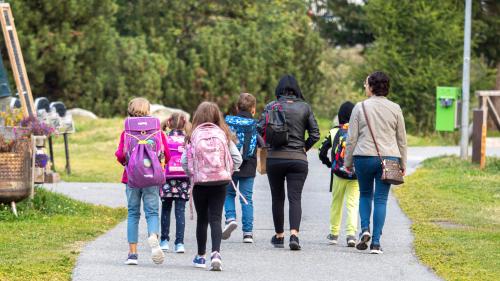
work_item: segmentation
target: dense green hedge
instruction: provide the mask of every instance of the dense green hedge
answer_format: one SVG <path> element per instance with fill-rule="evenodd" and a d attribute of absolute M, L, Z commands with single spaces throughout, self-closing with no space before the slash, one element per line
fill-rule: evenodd
<path fill-rule="evenodd" d="M 320 57 L 324 44 L 306 14 L 306 6 L 302 0 L 280 1 L 220 1 L 100 0 L 12 0 L 12 5 L 18 31 L 34 95 L 63 100 L 71 107 L 83 107 L 105 116 L 124 114 L 129 97 L 144 96 L 157 103 L 193 110 L 200 101 L 207 99 L 218 102 L 225 110 L 241 91 L 255 92 L 261 105 L 274 94 L 274 89 L 280 76 L 286 73 L 292 73 L 296 75 L 306 96 L 311 97 L 317 92 L 321 74 L 318 68 Z"/>

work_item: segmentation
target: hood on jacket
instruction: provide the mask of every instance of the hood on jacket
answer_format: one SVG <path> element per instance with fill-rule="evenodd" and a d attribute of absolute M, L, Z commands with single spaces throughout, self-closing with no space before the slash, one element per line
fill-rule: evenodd
<path fill-rule="evenodd" d="M 275 91 L 275 95 L 278 99 L 283 96 L 290 95 L 291 92 L 294 96 L 300 99 L 305 100 L 303 96 L 300 88 L 297 81 L 294 76 L 288 74 L 286 75 L 285 75 L 281 78 Z"/>
<path fill-rule="evenodd" d="M 344 102 L 340 107 L 338 114 L 339 124 L 344 124 L 349 123 L 349 122 L 354 105 L 352 102 L 348 101 L 346 102 Z"/>

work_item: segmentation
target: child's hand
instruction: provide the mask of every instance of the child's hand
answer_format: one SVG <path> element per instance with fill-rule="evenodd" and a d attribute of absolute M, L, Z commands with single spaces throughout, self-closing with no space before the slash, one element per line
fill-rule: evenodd
<path fill-rule="evenodd" d="M 352 166 L 350 167 L 345 167 L 345 171 L 351 174 L 352 172 Z"/>

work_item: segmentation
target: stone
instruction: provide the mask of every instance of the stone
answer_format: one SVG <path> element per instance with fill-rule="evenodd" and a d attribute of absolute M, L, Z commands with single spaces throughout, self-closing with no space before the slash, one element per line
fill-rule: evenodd
<path fill-rule="evenodd" d="M 151 112 L 152 116 L 159 118 L 161 122 L 162 121 L 170 117 L 173 113 L 178 112 L 183 113 L 188 117 L 186 118 L 190 119 L 190 114 L 180 109 L 172 108 L 168 107 L 158 104 L 152 104 L 151 107 Z"/>
<path fill-rule="evenodd" d="M 69 113 L 74 117 L 80 117 L 92 119 L 98 119 L 97 115 L 96 115 L 92 112 L 84 109 L 78 108 L 74 108 L 67 111 L 67 113 Z"/>

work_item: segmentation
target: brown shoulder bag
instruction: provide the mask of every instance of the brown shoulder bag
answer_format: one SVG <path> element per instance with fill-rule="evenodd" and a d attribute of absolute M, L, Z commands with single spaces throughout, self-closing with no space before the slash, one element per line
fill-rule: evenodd
<path fill-rule="evenodd" d="M 404 179 L 401 167 L 399 161 L 392 160 L 388 159 L 383 159 L 381 155 L 370 124 L 366 110 L 364 102 L 363 101 L 362 106 L 363 112 L 365 116 L 366 122 L 370 132 L 372 138 L 375 145 L 378 156 L 380 159 L 382 167 L 382 173 L 381 180 L 389 184 L 395 185 L 399 185 L 404 183 Z"/>

